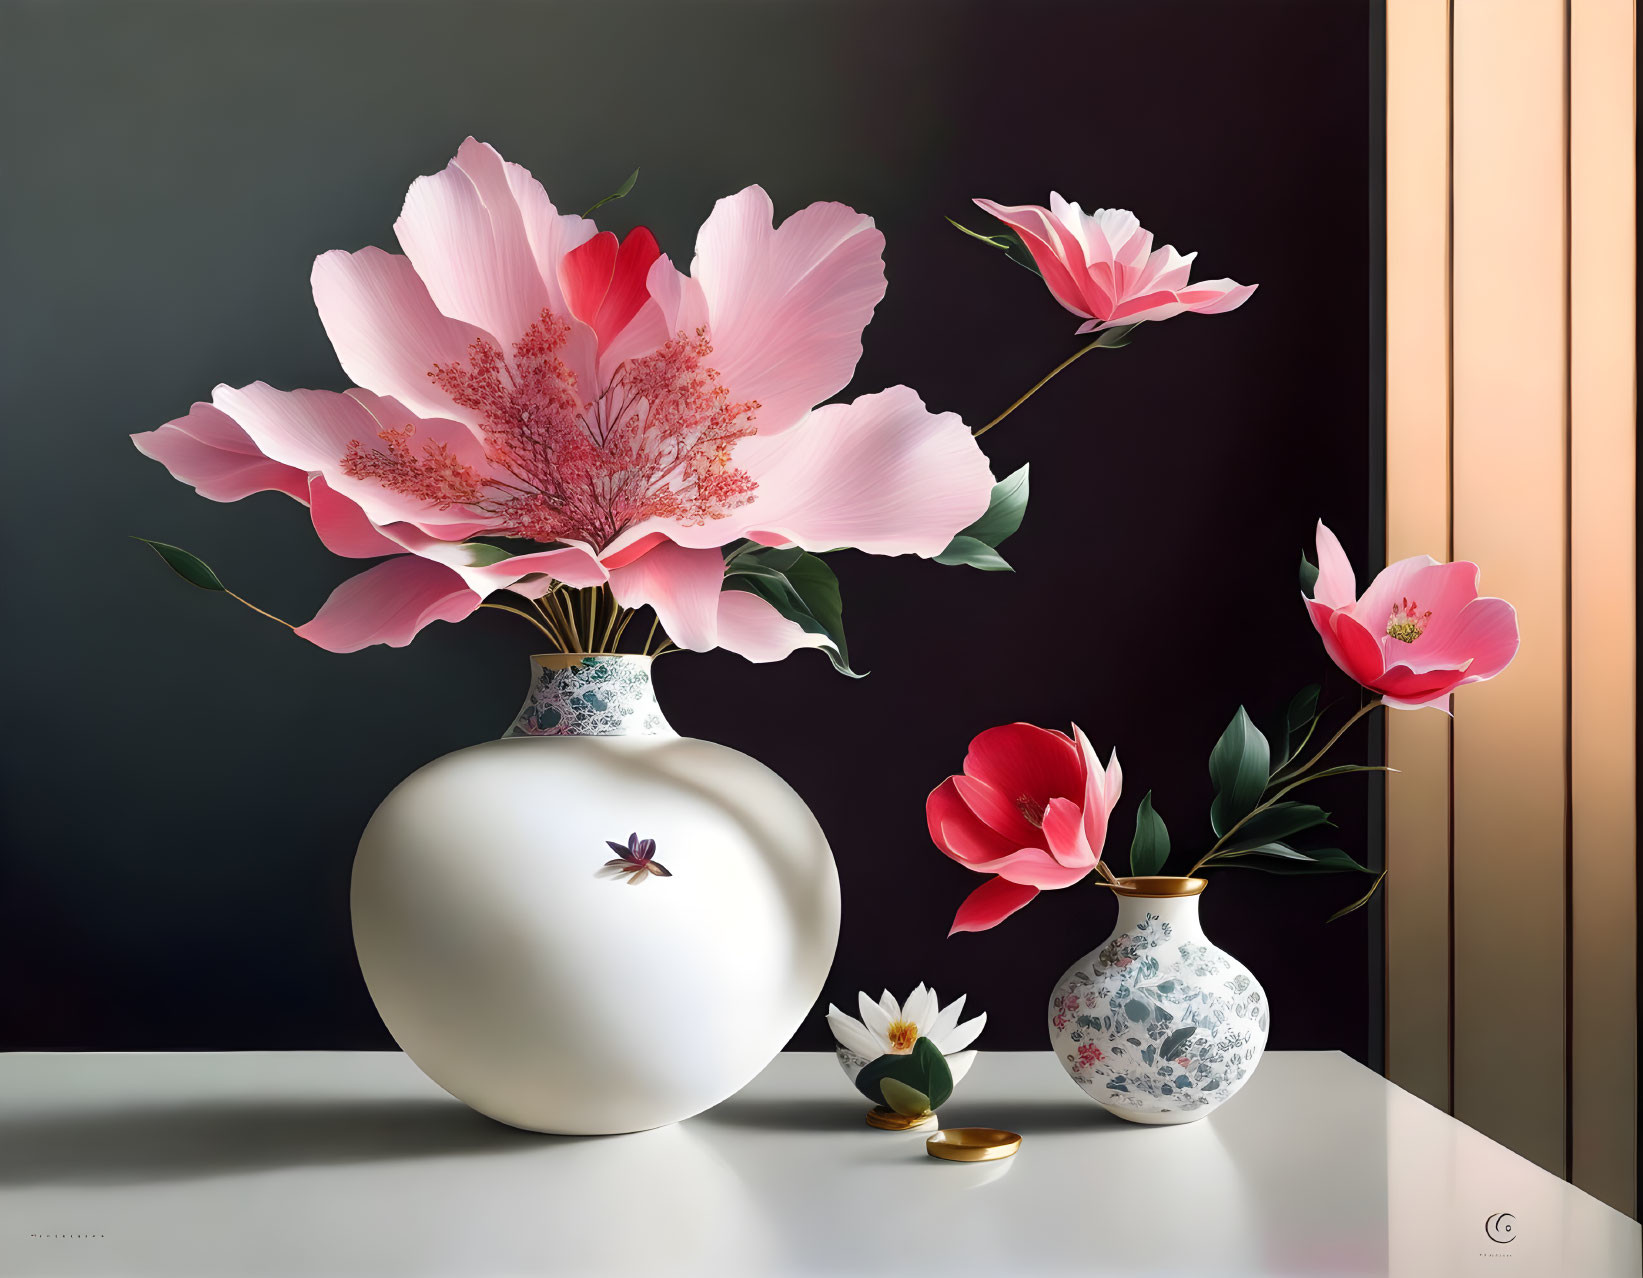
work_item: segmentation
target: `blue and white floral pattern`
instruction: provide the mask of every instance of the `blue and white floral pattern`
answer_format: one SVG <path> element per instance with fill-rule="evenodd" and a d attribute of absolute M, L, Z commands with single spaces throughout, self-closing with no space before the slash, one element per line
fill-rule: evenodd
<path fill-rule="evenodd" d="M 1103 946 L 1064 974 L 1050 998 L 1050 1037 L 1058 1059 L 1084 1091 L 1117 1115 L 1142 1122 L 1179 1123 L 1203 1117 L 1234 1094 L 1252 1074 L 1267 1041 L 1269 1018 L 1264 992 L 1250 972 L 1206 939 L 1197 924 L 1197 897 L 1159 898 L 1123 897 L 1116 931 Z"/>
<path fill-rule="evenodd" d="M 577 658 L 553 656 L 532 659 L 532 684 L 522 707 L 504 737 L 561 735 L 582 736 L 673 735 L 656 699 L 651 679 L 651 658 L 635 654 L 601 654 Z"/>

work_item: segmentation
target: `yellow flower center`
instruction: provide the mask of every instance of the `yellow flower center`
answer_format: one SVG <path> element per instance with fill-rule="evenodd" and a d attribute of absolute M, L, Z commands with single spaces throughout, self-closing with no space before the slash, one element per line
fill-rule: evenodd
<path fill-rule="evenodd" d="M 919 1037 L 918 1028 L 915 1023 L 897 1019 L 890 1024 L 887 1033 L 892 1052 L 898 1054 L 910 1053 Z"/>
<path fill-rule="evenodd" d="M 1393 606 L 1386 627 L 1386 635 L 1405 643 L 1413 643 L 1422 635 L 1432 614 L 1431 610 L 1419 611 L 1417 603 L 1406 598 Z"/>

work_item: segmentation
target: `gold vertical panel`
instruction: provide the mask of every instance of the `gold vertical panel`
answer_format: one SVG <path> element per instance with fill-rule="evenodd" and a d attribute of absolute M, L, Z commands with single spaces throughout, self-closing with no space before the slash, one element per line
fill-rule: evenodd
<path fill-rule="evenodd" d="M 1454 1114 L 1554 1173 L 1566 1170 L 1565 939 L 1567 781 L 1566 618 L 1567 564 L 1565 0 L 1454 0 L 1452 35 L 1453 172 L 1453 554 L 1482 564 L 1485 590 L 1516 603 L 1523 642 L 1516 662 L 1500 680 L 1456 693 L 1453 736 Z"/>
<path fill-rule="evenodd" d="M 1572 788 L 1571 958 L 1571 1179 L 1621 1211 L 1636 1211 L 1636 748 L 1635 477 L 1636 473 L 1635 140 L 1635 11 L 1631 0 L 1573 0 L 1570 17 L 1571 778 Z"/>
<path fill-rule="evenodd" d="M 1386 0 L 1387 272 L 1387 562 L 1422 553 L 1449 559 L 1449 0 Z M 1386 1069 L 1388 1078 L 1440 1108 L 1450 1108 L 1449 833 L 1450 720 L 1437 712 L 1387 712 L 1387 762 L 1398 771 L 1388 777 L 1386 832 Z"/>

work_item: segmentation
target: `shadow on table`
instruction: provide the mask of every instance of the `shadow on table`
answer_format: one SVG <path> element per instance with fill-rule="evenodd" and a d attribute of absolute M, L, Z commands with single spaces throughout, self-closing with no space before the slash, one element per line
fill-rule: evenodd
<path fill-rule="evenodd" d="M 956 1099 L 943 1108 L 939 1117 L 943 1126 L 985 1126 L 1009 1129 L 1021 1134 L 1127 1128 L 1133 1126 L 1107 1112 L 1104 1108 L 1087 1100 L 1009 1101 L 994 1103 L 971 1103 Z M 690 1121 L 696 1123 L 785 1132 L 842 1131 L 865 1126 L 866 1101 L 840 1098 L 731 1099 Z"/>
<path fill-rule="evenodd" d="M 0 1121 L 0 1187 L 51 1184 L 122 1184 L 277 1169 L 532 1148 L 577 1139 L 524 1132 L 486 1118 L 454 1100 L 431 1098 L 424 1100 L 368 1100 L 300 1103 L 237 1101 L 32 1115 Z"/>

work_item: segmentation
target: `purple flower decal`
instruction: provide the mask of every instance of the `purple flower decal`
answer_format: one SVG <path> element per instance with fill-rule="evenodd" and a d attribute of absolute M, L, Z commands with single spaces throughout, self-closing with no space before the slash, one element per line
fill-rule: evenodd
<path fill-rule="evenodd" d="M 625 845 L 614 841 L 607 841 L 607 846 L 618 854 L 616 858 L 606 862 L 602 868 L 602 873 L 614 878 L 625 877 L 630 885 L 636 885 L 650 875 L 671 877 L 671 872 L 654 859 L 656 845 L 653 839 L 640 839 L 636 833 L 631 833 Z"/>

